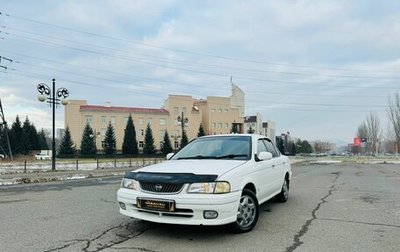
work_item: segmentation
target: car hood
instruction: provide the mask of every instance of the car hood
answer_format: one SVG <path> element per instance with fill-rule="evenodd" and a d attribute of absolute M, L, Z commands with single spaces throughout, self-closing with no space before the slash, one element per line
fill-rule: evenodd
<path fill-rule="evenodd" d="M 199 175 L 210 175 L 210 174 L 219 176 L 247 162 L 246 160 L 170 160 L 161 163 L 141 168 L 132 172 L 143 172 L 166 173 L 191 173 Z"/>

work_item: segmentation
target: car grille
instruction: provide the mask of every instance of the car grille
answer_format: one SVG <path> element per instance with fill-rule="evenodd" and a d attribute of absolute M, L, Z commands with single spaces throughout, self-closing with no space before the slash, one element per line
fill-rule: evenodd
<path fill-rule="evenodd" d="M 140 186 L 142 190 L 150 192 L 159 193 L 176 193 L 180 191 L 182 189 L 183 185 L 184 184 L 176 184 L 158 183 L 154 183 L 140 182 Z"/>

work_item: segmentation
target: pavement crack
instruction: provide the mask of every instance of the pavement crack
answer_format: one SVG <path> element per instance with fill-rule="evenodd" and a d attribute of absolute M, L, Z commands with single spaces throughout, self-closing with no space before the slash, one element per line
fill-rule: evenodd
<path fill-rule="evenodd" d="M 115 247 L 117 248 L 113 248 L 111 249 L 118 250 L 133 250 L 133 249 L 146 252 L 160 252 L 156 250 L 152 250 L 140 247 Z"/>
<path fill-rule="evenodd" d="M 120 244 L 127 241 L 127 240 L 135 238 L 141 235 L 148 230 L 154 228 L 154 225 L 146 224 L 142 222 L 133 222 L 135 223 L 122 224 L 107 229 L 100 234 L 95 237 L 91 239 L 79 239 L 69 240 L 65 241 L 66 244 L 58 247 L 47 250 L 44 252 L 50 252 L 57 251 L 68 250 L 72 249 L 72 246 L 79 246 L 80 249 L 73 247 L 75 251 L 80 250 L 84 252 L 94 252 L 101 251 L 105 249 L 112 248 L 112 246 Z M 147 251 L 142 248 L 134 248 L 144 251 Z"/>
<path fill-rule="evenodd" d="M 46 252 L 59 251 L 67 248 L 80 242 L 83 242 L 87 240 L 69 240 L 71 241 L 66 241 L 70 243 L 68 243 L 62 246 L 47 250 L 43 251 Z"/>
<path fill-rule="evenodd" d="M 88 240 L 88 246 L 81 251 L 88 252 L 95 252 L 103 250 L 122 243 L 130 239 L 136 238 L 144 233 L 148 230 L 153 228 L 153 226 L 147 226 L 142 222 L 137 222 L 133 223 L 129 223 L 125 225 L 119 225 L 108 229 L 96 237 L 92 239 Z M 132 231 L 133 224 L 142 224 L 138 229 Z M 103 241 L 103 239 L 107 239 L 107 238 L 111 240 L 107 241 Z M 94 248 L 90 249 L 93 244 Z M 115 230 L 115 233 L 110 231 Z"/>
<path fill-rule="evenodd" d="M 301 237 L 305 235 L 308 231 L 309 227 L 315 219 L 317 219 L 316 213 L 320 208 L 321 206 L 327 202 L 326 199 L 336 190 L 335 185 L 335 184 L 337 180 L 340 175 L 340 172 L 334 172 L 330 174 L 332 174 L 336 176 L 333 180 L 333 184 L 329 189 L 328 193 L 323 197 L 320 200 L 320 201 L 315 208 L 311 211 L 312 218 L 308 219 L 303 225 L 298 233 L 294 236 L 292 245 L 286 248 L 285 252 L 292 252 L 304 243 L 301 241 Z"/>
<path fill-rule="evenodd" d="M 368 225 L 376 226 L 380 226 L 394 228 L 400 228 L 400 225 L 395 225 L 379 223 L 374 223 L 366 222 L 356 221 L 346 220 L 330 218 L 318 218 L 318 220 L 334 221 L 348 223 L 352 223 Z"/>

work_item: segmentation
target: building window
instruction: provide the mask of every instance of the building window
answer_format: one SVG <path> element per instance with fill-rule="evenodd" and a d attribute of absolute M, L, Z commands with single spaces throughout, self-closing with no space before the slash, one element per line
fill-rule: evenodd
<path fill-rule="evenodd" d="M 228 123 L 225 123 L 224 126 L 225 129 L 228 129 Z"/>
<path fill-rule="evenodd" d="M 163 147 L 164 142 L 162 141 L 160 141 L 160 149 L 164 148 Z"/>
<path fill-rule="evenodd" d="M 113 115 L 113 117 L 110 117 L 110 120 L 111 124 L 115 124 L 116 123 L 116 119 Z"/>
<path fill-rule="evenodd" d="M 174 113 L 176 116 L 179 112 L 179 111 L 178 107 L 174 107 Z"/>
<path fill-rule="evenodd" d="M 224 109 L 224 112 L 227 113 L 228 113 L 228 109 Z"/>
<path fill-rule="evenodd" d="M 221 113 L 222 113 L 222 109 L 218 109 L 218 112 Z"/>
<path fill-rule="evenodd" d="M 106 132 L 106 129 L 102 128 L 104 129 L 101 129 L 101 133 L 100 131 L 101 135 L 101 136 L 105 136 Z"/>
<path fill-rule="evenodd" d="M 215 113 L 216 110 L 214 108 L 210 111 L 213 113 Z"/>
<path fill-rule="evenodd" d="M 139 148 L 143 148 L 144 146 L 144 142 L 143 141 L 139 141 Z"/>
<path fill-rule="evenodd" d="M 141 129 L 140 132 L 141 132 L 141 136 L 144 136 L 144 129 Z"/>
<path fill-rule="evenodd" d="M 144 119 L 145 118 L 141 117 L 139 119 L 139 124 L 142 125 L 144 124 Z"/>
<path fill-rule="evenodd" d="M 152 125 L 152 118 L 148 118 L 148 124 L 151 125 Z"/>
<path fill-rule="evenodd" d="M 107 117 L 105 116 L 101 116 L 101 123 L 103 124 L 107 124 Z"/>
<path fill-rule="evenodd" d="M 218 123 L 218 128 L 221 129 L 222 127 L 222 123 Z"/>
<path fill-rule="evenodd" d="M 165 118 L 161 118 L 159 122 L 161 126 L 162 125 L 166 125 L 166 119 Z"/>
<path fill-rule="evenodd" d="M 86 116 L 86 123 L 89 123 L 87 124 L 92 125 L 93 121 L 93 117 L 90 115 L 91 116 Z"/>
<path fill-rule="evenodd" d="M 127 125 L 129 117 L 124 117 L 124 125 Z"/>
<path fill-rule="evenodd" d="M 166 131 L 164 130 L 160 130 L 160 138 L 163 138 Z"/>
<path fill-rule="evenodd" d="M 216 123 L 212 123 L 212 128 L 216 128 Z"/>
<path fill-rule="evenodd" d="M 180 142 L 176 141 L 174 143 L 174 149 L 178 149 L 179 147 L 179 143 Z"/>

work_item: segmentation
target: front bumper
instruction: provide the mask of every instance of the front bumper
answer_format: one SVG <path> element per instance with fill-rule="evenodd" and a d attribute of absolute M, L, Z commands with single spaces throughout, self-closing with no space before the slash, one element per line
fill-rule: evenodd
<path fill-rule="evenodd" d="M 237 218 L 237 212 L 241 193 L 238 191 L 225 194 L 189 194 L 182 192 L 178 194 L 157 194 L 147 193 L 140 190 L 136 191 L 124 188 L 120 188 L 117 193 L 118 202 L 125 204 L 125 209 L 120 208 L 120 213 L 135 218 L 152 222 L 172 224 L 193 225 L 221 225 L 234 222 Z M 175 201 L 176 210 L 173 212 L 164 212 L 149 210 L 145 210 L 137 208 L 136 201 L 137 197 L 147 198 L 157 200 L 171 200 Z M 217 218 L 213 219 L 204 219 L 204 213 L 205 210 L 216 211 L 218 214 Z"/>

